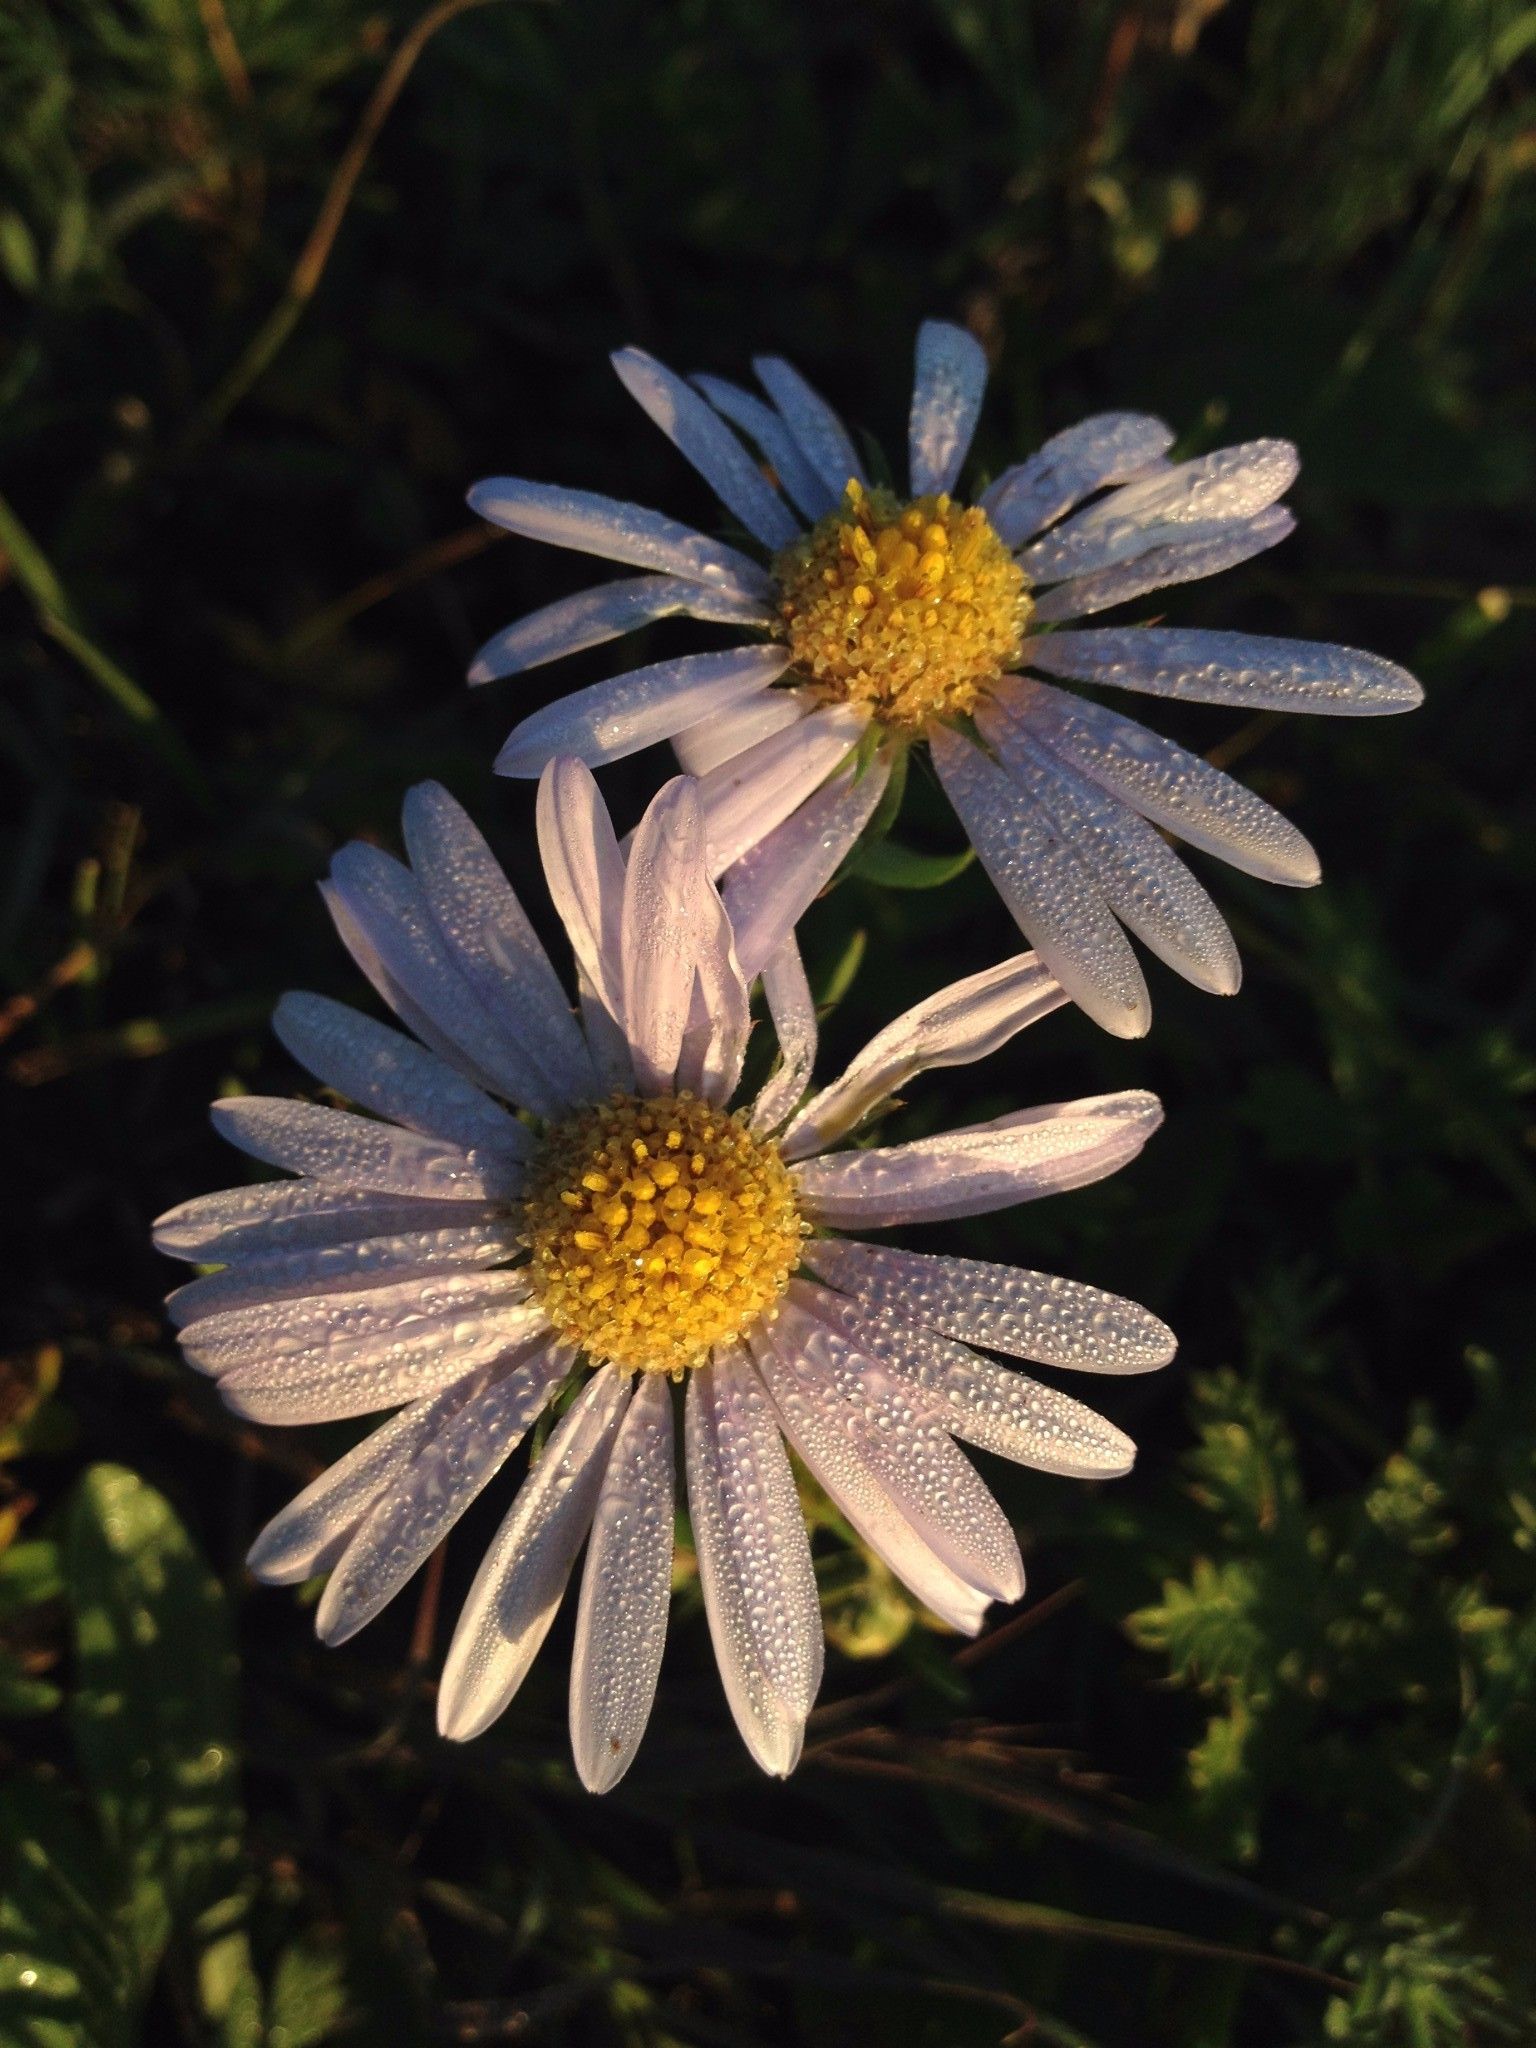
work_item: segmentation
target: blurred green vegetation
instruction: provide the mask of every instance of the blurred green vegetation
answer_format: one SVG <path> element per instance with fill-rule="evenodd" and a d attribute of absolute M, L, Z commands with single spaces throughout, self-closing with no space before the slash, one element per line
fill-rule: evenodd
<path fill-rule="evenodd" d="M 1536 1458 L 1533 969 L 1536 8 L 1509 0 L 851 0 L 837 9 L 770 0 L 453 0 L 424 17 L 355 0 L 11 0 L 0 19 L 0 741 L 8 771 L 0 881 L 8 1333 L 0 1383 L 0 2042 L 5 2048 L 547 2041 L 636 2047 L 1033 2041 L 1068 2048 L 1439 2048 L 1536 2039 Z M 203 1115 L 213 1093 L 293 1081 L 263 1022 L 285 986 L 360 996 L 310 885 L 346 835 L 393 840 L 403 787 L 432 772 L 466 800 L 524 884 L 532 874 L 529 790 L 491 781 L 491 752 L 522 706 L 602 671 L 601 657 L 467 696 L 458 680 L 477 641 L 586 572 L 472 524 L 462 489 L 496 469 L 568 481 L 709 518 L 701 489 L 625 399 L 603 360 L 622 341 L 735 374 L 757 348 L 791 353 L 868 430 L 899 440 L 915 321 L 932 312 L 967 319 L 998 364 L 979 452 L 992 468 L 1093 406 L 1157 409 L 1195 446 L 1265 431 L 1300 441 L 1299 535 L 1243 572 L 1169 595 L 1168 617 L 1369 645 L 1423 675 L 1428 708 L 1386 725 L 1232 719 L 1173 705 L 1159 724 L 1233 765 L 1315 837 L 1328 879 L 1302 897 L 1219 876 L 1249 967 L 1242 998 L 1222 1005 L 1158 973 L 1153 1038 L 1126 1048 L 1062 1013 L 975 1075 L 923 1083 L 904 1127 L 1107 1086 L 1154 1085 L 1171 1117 L 1141 1163 L 1104 1187 L 930 1239 L 1077 1275 L 1149 1301 L 1184 1340 L 1170 1371 L 1105 1393 L 1144 1448 L 1136 1476 L 1102 1492 L 988 1466 L 1028 1545 L 1032 1600 L 970 1648 L 927 1628 L 832 1525 L 817 1533 L 835 1654 L 805 1763 L 786 1788 L 759 1781 L 732 1735 L 686 1570 L 652 1733 L 629 1780 L 603 1803 L 580 1793 L 565 1754 L 561 1635 L 495 1731 L 456 1751 L 431 1734 L 431 1672 L 499 1501 L 469 1517 L 445 1569 L 342 1652 L 318 1651 L 302 1598 L 251 1588 L 240 1562 L 254 1529 L 348 1433 L 253 1431 L 177 1363 L 157 1310 L 172 1273 L 147 1245 L 157 1211 L 236 1176 Z M 813 967 L 846 983 L 826 1057 L 1010 939 L 974 869 L 925 895 L 849 880 L 809 920 Z M 902 839 L 941 857 L 957 843 L 927 780 L 912 776 Z M 626 822 L 657 773 L 644 760 L 607 781 Z"/>

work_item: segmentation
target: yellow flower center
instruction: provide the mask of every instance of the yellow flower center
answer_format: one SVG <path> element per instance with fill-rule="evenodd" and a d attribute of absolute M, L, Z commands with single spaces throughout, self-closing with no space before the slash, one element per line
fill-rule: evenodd
<path fill-rule="evenodd" d="M 743 1119 L 686 1093 L 647 1100 L 621 1094 L 581 1110 L 551 1131 L 524 1206 L 533 1292 L 558 1333 L 595 1359 L 624 1369 L 677 1374 L 704 1361 L 713 1343 L 736 1337 L 778 1301 L 798 1263 L 804 1230 L 788 1172 L 774 1142 L 754 1137 Z"/>
<path fill-rule="evenodd" d="M 884 723 L 915 734 L 932 720 L 970 712 L 982 685 L 1017 662 L 1031 605 L 1025 576 L 980 508 L 958 508 L 946 494 L 902 503 L 893 493 L 848 482 L 842 505 L 776 557 L 781 635 L 790 645 L 795 673 L 815 684 L 824 700 L 864 703 Z"/>

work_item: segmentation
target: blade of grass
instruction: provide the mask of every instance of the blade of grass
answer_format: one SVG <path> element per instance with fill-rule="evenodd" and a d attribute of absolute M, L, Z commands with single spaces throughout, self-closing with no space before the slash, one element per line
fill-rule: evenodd
<path fill-rule="evenodd" d="M 64 587 L 50 561 L 5 498 L 0 495 L 0 545 L 17 580 L 30 599 L 43 632 L 72 655 L 114 705 L 122 712 L 202 811 L 212 813 L 213 795 L 189 747 L 148 693 L 100 649 L 84 629 Z"/>

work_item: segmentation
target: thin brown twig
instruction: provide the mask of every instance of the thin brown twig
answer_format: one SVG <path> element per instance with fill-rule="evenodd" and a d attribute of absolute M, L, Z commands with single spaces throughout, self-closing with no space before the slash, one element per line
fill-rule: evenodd
<path fill-rule="evenodd" d="M 284 658 L 291 658 L 322 642 L 366 611 L 447 568 L 469 559 L 507 537 L 503 530 L 484 525 L 461 530 L 432 543 L 393 568 L 369 578 L 297 625 L 282 647 Z"/>
<path fill-rule="evenodd" d="M 293 331 L 319 285 L 358 182 L 383 127 L 426 45 L 457 16 L 492 0 L 439 0 L 416 21 L 397 47 L 366 106 L 353 135 L 336 166 L 312 228 L 281 299 L 200 412 L 187 438 L 194 445 L 218 424 L 267 369 Z"/>

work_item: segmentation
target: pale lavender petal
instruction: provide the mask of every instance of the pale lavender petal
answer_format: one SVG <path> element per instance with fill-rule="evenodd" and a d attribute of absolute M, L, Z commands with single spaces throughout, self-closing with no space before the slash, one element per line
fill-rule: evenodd
<path fill-rule="evenodd" d="M 916 1075 L 931 1068 L 968 1064 L 999 1048 L 1020 1031 L 1065 1003 L 1068 998 L 1032 953 L 1024 953 L 956 983 L 913 1007 L 876 1035 L 838 1078 L 809 1102 L 784 1133 L 781 1142 L 785 1158 L 799 1159 L 827 1148 Z"/>
<path fill-rule="evenodd" d="M 353 1245 L 359 1240 L 386 1237 L 398 1232 L 496 1224 L 504 1213 L 499 1205 L 482 1202 L 450 1202 L 392 1197 L 374 1192 L 308 1181 L 281 1181 L 228 1189 L 191 1199 L 166 1212 L 154 1224 L 154 1245 L 167 1255 L 199 1263 L 230 1262 L 277 1253 Z"/>
<path fill-rule="evenodd" d="M 949 1337 L 1035 1362 L 1076 1370 L 1118 1374 L 1140 1373 L 1164 1366 L 1175 1354 L 1175 1336 L 1156 1316 L 1128 1299 L 1066 1279 L 988 1261 L 927 1255 L 847 1239 L 827 1238 L 807 1242 L 802 1260 L 814 1272 L 886 1321 L 913 1320 Z"/>
<path fill-rule="evenodd" d="M 1019 784 L 1040 807 L 1094 877 L 1109 907 L 1168 965 L 1201 988 L 1224 995 L 1235 994 L 1241 982 L 1241 964 L 1228 928 L 1208 895 L 1152 826 L 1096 783 L 1084 777 L 995 704 L 979 710 L 977 724 Z"/>
<path fill-rule="evenodd" d="M 440 784 L 427 782 L 410 789 L 402 811 L 405 841 L 430 913 L 455 964 L 494 1019 L 513 1020 L 519 1047 L 538 1070 L 542 1103 L 562 1108 L 590 1096 L 595 1076 L 566 992 L 505 873 L 465 811 Z"/>
<path fill-rule="evenodd" d="M 882 753 L 869 762 L 860 776 L 853 766 L 822 786 L 802 806 L 756 846 L 727 876 L 722 894 L 734 929 L 741 967 L 750 983 L 779 949 L 809 905 L 832 878 L 872 816 L 889 778 L 890 760 Z"/>
<path fill-rule="evenodd" d="M 789 666 L 789 649 L 776 645 L 749 645 L 722 651 L 678 657 L 596 683 L 555 701 L 517 726 L 494 764 L 496 774 L 535 777 L 558 755 L 576 755 L 592 767 L 623 758 L 764 691 Z"/>
<path fill-rule="evenodd" d="M 893 1500 L 932 1550 L 959 1578 L 996 1601 L 1016 1601 L 1024 1592 L 1024 1572 L 1017 1541 L 1005 1515 L 965 1456 L 952 1444 L 938 1405 L 910 1377 L 891 1374 L 862 1344 L 855 1312 L 825 1288 L 796 1281 L 789 1290 L 797 1307 L 827 1326 L 827 1341 L 802 1361 L 805 1376 L 819 1378 L 827 1399 L 846 1402 L 861 1426 L 861 1442 L 872 1467 Z"/>
<path fill-rule="evenodd" d="M 572 1349 L 540 1336 L 525 1353 L 494 1374 L 442 1428 L 368 1514 L 335 1565 L 316 1614 L 316 1633 L 328 1646 L 343 1643 L 373 1619 L 415 1573 L 505 1463 L 554 1394 L 575 1356 Z"/>
<path fill-rule="evenodd" d="M 846 429 L 835 411 L 788 362 L 776 357 L 757 357 L 752 366 L 799 447 L 838 503 L 850 479 L 865 482 L 865 475 Z"/>
<path fill-rule="evenodd" d="M 481 1565 L 460 1616 L 444 1667 L 438 1693 L 438 1729 L 447 1739 L 463 1741 L 483 1732 L 504 1710 L 523 1681 L 552 1622 L 578 1552 L 593 1517 L 612 1446 L 632 1394 L 632 1381 L 602 1367 L 593 1376 L 561 1421 L 520 1490 Z"/>
<path fill-rule="evenodd" d="M 806 692 L 776 686 L 715 717 L 709 718 L 673 736 L 671 744 L 682 770 L 701 778 L 734 756 L 806 716 L 812 705 Z"/>
<path fill-rule="evenodd" d="M 613 1447 L 593 1521 L 581 1587 L 571 1669 L 569 1717 L 572 1748 L 578 1774 L 588 1792 L 611 1791 L 628 1769 L 650 1718 L 669 1618 L 674 1547 L 675 1478 L 674 1431 L 668 1381 L 664 1375 L 642 1375 Z"/>
<path fill-rule="evenodd" d="M 866 1432 L 854 1410 L 828 1387 L 818 1365 L 833 1351 L 833 1335 L 824 1324 L 790 1304 L 772 1327 L 761 1326 L 750 1334 L 751 1350 L 787 1435 L 811 1473 L 867 1545 L 939 1617 L 964 1634 L 976 1634 L 989 1603 L 987 1596 L 955 1573 L 919 1534 L 872 1464 Z"/>
<path fill-rule="evenodd" d="M 697 960 L 704 941 L 700 916 L 705 848 L 697 785 L 681 776 L 668 784 L 649 806 L 634 835 L 627 863 L 622 919 L 623 1012 L 638 1084 L 644 1094 L 671 1091 L 691 1004 Z"/>
<path fill-rule="evenodd" d="M 763 987 L 779 1048 L 780 1066 L 760 1092 L 751 1112 L 750 1129 L 760 1134 L 773 1131 L 791 1114 L 810 1081 L 817 1052 L 818 1036 L 816 1009 L 797 943 L 792 933 L 762 969 Z"/>
<path fill-rule="evenodd" d="M 1113 412 L 1090 417 L 1050 438 L 1028 460 L 1005 471 L 982 497 L 981 506 L 1005 543 L 1015 549 L 1092 493 L 1108 485 L 1122 483 L 1161 460 L 1175 438 L 1172 430 L 1153 416 L 1131 412 Z"/>
<path fill-rule="evenodd" d="M 553 1112 L 546 1085 L 512 1020 L 495 1013 L 466 978 L 436 920 L 421 882 L 409 869 L 376 847 L 354 842 L 341 849 L 332 861 L 330 902 L 343 940 L 397 1013 L 423 1041 L 473 1079 L 542 1115 Z"/>
<path fill-rule="evenodd" d="M 761 567 L 744 554 L 649 509 L 593 493 L 510 478 L 490 478 L 472 487 L 467 502 L 480 516 L 515 533 L 554 545 L 682 577 L 749 600 L 769 597 L 772 583 Z"/>
<path fill-rule="evenodd" d="M 1039 807 L 970 740 L 938 727 L 930 736 L 930 749 L 936 770 L 981 861 L 1015 919 L 1055 979 L 1095 1021 L 1118 1037 L 1139 1037 L 1150 1027 L 1150 1001 L 1136 957 L 1090 873 Z"/>
<path fill-rule="evenodd" d="M 700 780 L 699 797 L 703 809 L 711 875 L 719 875 L 739 861 L 804 802 L 850 755 L 868 726 L 867 714 L 853 706 L 833 705 L 821 708 L 771 734 L 719 764 Z"/>
<path fill-rule="evenodd" d="M 910 493 L 913 497 L 952 492 L 973 438 L 988 375 L 985 353 L 971 333 L 950 323 L 930 320 L 920 326 L 916 346 L 916 365 L 909 424 Z"/>
<path fill-rule="evenodd" d="M 585 971 L 578 968 L 578 996 L 583 1027 L 603 1089 L 611 1093 L 615 1088 L 630 1093 L 635 1085 L 634 1069 L 626 1033 L 595 989 Z"/>
<path fill-rule="evenodd" d="M 245 1562 L 256 1577 L 269 1584 L 299 1583 L 330 1568 L 376 1501 L 408 1472 L 415 1459 L 483 1383 L 484 1373 L 468 1372 L 440 1393 L 402 1410 L 328 1468 L 266 1525 L 251 1547 Z"/>
<path fill-rule="evenodd" d="M 615 352 L 610 360 L 628 391 L 705 480 L 718 498 L 765 548 L 777 551 L 799 536 L 799 525 L 728 427 L 691 386 L 643 350 L 631 346 Z"/>
<path fill-rule="evenodd" d="M 1036 599 L 1033 618 L 1037 627 L 1088 616 L 1144 594 L 1225 571 L 1275 546 L 1294 530 L 1294 516 L 1283 507 L 1272 507 L 1248 520 L 1220 525 L 1205 537 L 1179 540 L 1148 548 L 1127 561 L 1061 583 Z"/>
<path fill-rule="evenodd" d="M 820 1685 L 823 1665 L 822 1621 L 807 1531 L 773 1405 L 748 1359 L 734 1346 L 722 1346 L 711 1363 L 690 1374 L 686 1399 L 686 1453 L 689 1506 L 708 1621 L 724 1688 L 735 1721 L 755 1761 L 772 1775 L 787 1776 L 799 1758 L 804 1723 Z"/>
<path fill-rule="evenodd" d="M 1120 1430 L 1082 1403 L 888 1311 L 869 1311 L 854 1305 L 840 1311 L 861 1346 L 909 1382 L 929 1402 L 952 1434 L 1011 1460 L 1055 1475 L 1090 1479 L 1122 1476 L 1134 1463 L 1134 1444 Z"/>
<path fill-rule="evenodd" d="M 343 890 L 328 878 L 317 886 L 336 931 L 351 958 L 395 1015 L 415 1036 L 479 1088 L 507 1093 L 505 1083 L 476 1061 L 441 1028 L 388 967 L 373 935 L 377 930 L 380 940 L 398 956 L 403 945 L 416 943 L 410 934 L 396 934 L 393 942 L 387 932 L 387 913 L 361 902 L 361 919 L 352 913 Z M 405 876 L 419 911 L 426 914 L 413 877 Z M 446 1009 L 446 991 L 440 986 L 433 989 L 433 999 Z M 426 961 L 407 962 L 408 971 L 427 972 Z M 432 965 L 446 975 L 446 964 L 440 956 Z M 452 978 L 447 976 L 447 990 L 454 987 Z"/>
<path fill-rule="evenodd" d="M 536 828 L 547 889 L 564 925 L 581 973 L 615 1022 L 622 1023 L 622 912 L 625 882 L 624 864 L 608 813 L 589 768 L 575 759 L 563 758 L 552 762 L 541 777 L 536 802 Z"/>
<path fill-rule="evenodd" d="M 456 1199 L 489 1199 L 518 1192 L 521 1172 L 505 1155 L 472 1154 L 444 1141 L 344 1112 L 284 1098 L 238 1097 L 215 1102 L 210 1115 L 219 1134 L 253 1157 L 311 1178 L 389 1193 Z"/>
<path fill-rule="evenodd" d="M 1407 711 L 1422 702 L 1422 688 L 1405 670 L 1379 656 L 1346 647 L 1281 637 L 1150 626 L 1051 633 L 1029 644 L 1030 665 L 1056 674 L 1169 698 L 1233 705 L 1246 710 L 1270 709 L 1361 716 Z"/>
<path fill-rule="evenodd" d="M 695 931 L 697 948 L 695 980 L 689 1018 L 678 1060 L 677 1087 L 690 1090 L 711 1103 L 724 1106 L 734 1093 L 739 1082 L 751 1026 L 749 989 L 737 957 L 733 932 L 716 886 L 702 873 L 696 880 Z"/>
<path fill-rule="evenodd" d="M 1309 886 L 1319 881 L 1320 869 L 1316 853 L 1304 837 L 1280 813 L 1240 783 L 1192 753 L 1118 713 L 1034 679 L 1020 679 L 1005 699 L 1014 716 L 1045 738 L 1055 752 L 1154 822 L 1193 846 L 1263 879 L 1293 886 Z"/>
<path fill-rule="evenodd" d="M 180 1329 L 217 1312 L 283 1298 L 348 1291 L 427 1277 L 442 1270 L 461 1266 L 490 1267 L 511 1260 L 519 1250 L 519 1227 L 508 1214 L 487 1222 L 459 1228 L 417 1230 L 317 1248 L 281 1251 L 250 1257 L 174 1290 L 165 1302 L 168 1317 Z"/>
<path fill-rule="evenodd" d="M 1020 565 L 1033 583 L 1054 582 L 1109 567 L 1167 543 L 1219 537 L 1220 526 L 1253 517 L 1273 504 L 1293 482 L 1299 466 L 1294 446 L 1282 440 L 1256 440 L 1157 470 L 1112 492 L 1058 526 L 1019 555 Z"/>
<path fill-rule="evenodd" d="M 760 599 L 669 575 L 643 575 L 593 587 L 547 605 L 502 629 L 480 648 L 467 673 L 473 687 L 531 670 L 558 658 L 601 645 L 659 619 L 679 615 L 716 622 L 766 627 L 772 623 L 772 608 Z"/>
<path fill-rule="evenodd" d="M 444 1271 L 376 1286 L 294 1298 L 275 1298 L 224 1310 L 192 1323 L 180 1340 L 187 1362 L 214 1376 L 264 1362 L 275 1364 L 303 1360 L 322 1366 L 334 1354 L 364 1359 L 367 1345 L 383 1351 L 421 1324 L 523 1303 L 529 1286 L 522 1270 L 504 1271 Z"/>
<path fill-rule="evenodd" d="M 1127 1091 L 1017 1112 L 900 1146 L 831 1154 L 798 1163 L 793 1172 L 807 1216 L 837 1228 L 873 1227 L 977 1214 L 1084 1185 L 1105 1177 L 1134 1158 L 1163 1118 L 1157 1098 L 1142 1091 Z"/>
<path fill-rule="evenodd" d="M 528 1130 L 442 1059 L 401 1034 L 344 1005 L 317 994 L 290 991 L 281 998 L 273 1014 L 273 1031 L 291 1055 L 322 1083 L 375 1114 L 462 1148 L 523 1161 L 532 1156 L 535 1144 Z"/>
<path fill-rule="evenodd" d="M 545 1327 L 541 1311 L 529 1303 L 422 1319 L 388 1346 L 371 1337 L 329 1347 L 321 1364 L 310 1355 L 234 1368 L 220 1377 L 219 1391 L 226 1407 L 251 1420 L 286 1426 L 334 1421 L 377 1411 L 432 1394 L 472 1370 L 512 1350 Z"/>
<path fill-rule="evenodd" d="M 780 414 L 754 395 L 721 378 L 699 372 L 690 379 L 720 414 L 744 431 L 753 440 L 777 476 L 780 485 L 808 522 L 815 522 L 838 505 L 840 493 L 830 489 L 801 450 Z"/>

